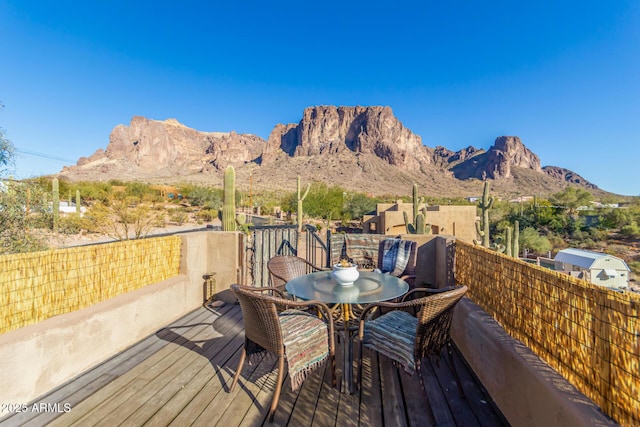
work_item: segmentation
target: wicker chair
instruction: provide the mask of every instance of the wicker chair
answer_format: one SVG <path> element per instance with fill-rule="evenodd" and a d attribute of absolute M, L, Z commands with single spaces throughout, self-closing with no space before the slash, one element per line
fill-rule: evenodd
<path fill-rule="evenodd" d="M 275 256 L 267 261 L 267 266 L 269 273 L 271 282 L 271 286 L 278 288 L 281 292 L 285 292 L 285 286 L 288 281 L 306 274 L 310 272 L 321 271 L 323 269 L 314 265 L 302 258 L 295 256 Z"/>
<path fill-rule="evenodd" d="M 409 284 L 411 290 L 414 288 L 416 275 L 415 274 L 417 254 L 417 243 L 413 241 L 409 242 L 410 248 L 410 252 L 406 267 L 402 273 L 398 277 L 405 281 Z M 382 239 L 379 244 L 377 266 L 379 270 L 383 271 L 383 259 L 386 242 L 392 240 L 398 240 L 400 239 Z M 407 242 L 404 240 L 399 240 L 402 242 Z"/>
<path fill-rule="evenodd" d="M 438 364 L 442 350 L 446 347 L 460 396 L 464 395 L 453 359 L 450 333 L 450 329 L 454 307 L 467 291 L 467 286 L 440 289 L 419 288 L 409 291 L 399 303 L 387 302 L 371 303 L 362 312 L 359 325 L 360 353 L 362 355 L 363 346 L 372 349 L 389 358 L 396 364 L 400 366 L 410 375 L 417 371 L 422 388 L 426 391 L 420 365 L 424 357 L 431 356 Z M 360 361 L 358 378 L 362 379 L 362 365 Z M 432 409 L 429 405 L 430 419 L 434 421 Z M 381 308 L 392 309 L 381 315 Z M 427 296 L 415 297 L 426 292 Z"/>
<path fill-rule="evenodd" d="M 242 310 L 245 328 L 245 341 L 239 363 L 230 390 L 232 392 L 238 380 L 247 356 L 258 353 L 267 352 L 271 353 L 278 357 L 278 373 L 274 395 L 268 417 L 272 423 L 278 402 L 284 376 L 284 367 L 287 356 L 287 343 L 305 336 L 304 344 L 297 348 L 292 344 L 290 348 L 307 353 L 312 348 L 318 348 L 318 341 L 310 340 L 318 334 L 326 334 L 328 345 L 328 356 L 332 378 L 332 386 L 336 387 L 335 370 L 335 357 L 334 326 L 330 310 L 325 304 L 316 301 L 298 302 L 278 297 L 262 294 L 263 290 L 281 294 L 277 289 L 266 287 L 256 287 L 233 284 L 230 288 L 239 301 Z M 291 308 L 314 306 L 324 314 L 322 320 L 316 316 Z M 304 366 L 304 371 L 315 369 L 324 365 L 324 358 L 314 359 Z M 277 307 L 285 307 L 290 309 L 281 312 Z M 296 329 L 289 335 L 285 332 L 289 329 Z M 296 380 L 302 381 L 305 375 L 301 373 L 301 378 Z M 292 389 L 296 386 L 292 377 Z M 294 323 L 294 327 L 286 326 Z"/>

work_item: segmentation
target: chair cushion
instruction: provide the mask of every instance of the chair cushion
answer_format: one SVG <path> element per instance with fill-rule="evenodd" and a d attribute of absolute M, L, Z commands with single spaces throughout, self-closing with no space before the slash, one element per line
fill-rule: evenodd
<path fill-rule="evenodd" d="M 279 313 L 279 320 L 282 333 L 292 389 L 296 390 L 303 382 L 307 374 L 324 363 L 329 355 L 328 330 L 326 323 L 316 316 L 299 310 L 287 310 Z"/>
<path fill-rule="evenodd" d="M 418 320 L 405 311 L 398 310 L 394 310 L 379 317 L 373 320 L 365 322 L 363 344 L 367 347 L 372 349 L 395 361 L 402 366 L 407 373 L 411 375 L 415 372 L 414 350 Z"/>

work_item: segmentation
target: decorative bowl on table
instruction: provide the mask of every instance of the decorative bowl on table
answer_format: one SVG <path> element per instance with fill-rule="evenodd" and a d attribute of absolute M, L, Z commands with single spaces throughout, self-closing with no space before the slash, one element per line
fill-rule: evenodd
<path fill-rule="evenodd" d="M 343 262 L 333 265 L 332 277 L 341 285 L 344 286 L 352 286 L 355 281 L 359 276 L 359 272 L 356 264 L 348 263 L 341 263 Z"/>

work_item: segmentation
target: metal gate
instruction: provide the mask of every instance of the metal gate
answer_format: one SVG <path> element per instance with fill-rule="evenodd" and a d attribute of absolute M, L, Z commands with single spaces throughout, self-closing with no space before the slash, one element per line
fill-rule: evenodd
<path fill-rule="evenodd" d="M 253 226 L 249 227 L 251 234 L 251 243 L 248 248 L 250 252 L 247 258 L 251 267 L 249 281 L 254 286 L 269 286 L 269 275 L 267 267 L 268 260 L 274 256 L 281 255 L 298 255 L 298 238 L 297 225 L 275 225 L 271 226 Z"/>
<path fill-rule="evenodd" d="M 328 237 L 331 233 L 327 229 L 327 242 L 323 241 L 322 237 L 319 235 L 318 230 L 315 226 L 307 224 L 305 225 L 306 235 L 306 260 L 317 267 L 330 267 L 330 261 L 328 245 Z"/>

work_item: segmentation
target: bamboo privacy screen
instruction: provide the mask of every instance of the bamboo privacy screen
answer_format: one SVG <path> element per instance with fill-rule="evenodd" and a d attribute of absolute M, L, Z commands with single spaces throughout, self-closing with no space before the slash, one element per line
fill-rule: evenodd
<path fill-rule="evenodd" d="M 565 274 L 532 265 L 459 240 L 456 243 L 455 270 L 456 281 L 469 287 L 468 296 L 496 319 L 510 335 L 520 340 L 594 402 L 607 414 L 622 425 L 640 426 L 640 295 L 630 292 L 619 292 L 588 283 Z"/>
<path fill-rule="evenodd" d="M 177 275 L 179 271 L 181 239 L 177 236 L 135 240 L 31 253 L 4 255 L 0 256 L 0 333 L 2 333 L 58 315 L 81 309 L 113 297 Z"/>

